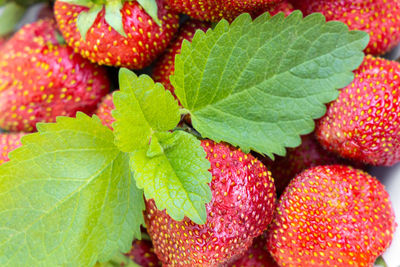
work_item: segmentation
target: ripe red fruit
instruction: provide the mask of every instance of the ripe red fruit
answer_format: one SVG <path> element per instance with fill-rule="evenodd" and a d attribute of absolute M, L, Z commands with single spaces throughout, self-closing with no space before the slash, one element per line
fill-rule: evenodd
<path fill-rule="evenodd" d="M 282 12 L 287 16 L 289 15 L 295 10 L 292 4 L 287 1 L 282 1 L 284 2 L 280 2 L 274 5 L 271 5 L 267 10 L 272 16 L 278 14 L 276 13 Z"/>
<path fill-rule="evenodd" d="M 34 131 L 38 122 L 53 122 L 57 116 L 74 116 L 78 110 L 90 115 L 93 113 L 102 97 L 109 91 L 109 84 L 105 70 L 91 63 L 75 53 L 68 46 L 57 44 L 55 22 L 51 20 L 44 20 L 25 26 L 10 39 L 1 50 L 0 57 L 0 127 L 12 131 Z"/>
<path fill-rule="evenodd" d="M 1 133 L 0 136 L 0 152 L 1 150 L 0 159 L 0 164 L 2 164 L 7 161 L 9 160 L 8 153 L 21 146 L 21 138 L 26 134 L 22 133 Z"/>
<path fill-rule="evenodd" d="M 270 227 L 267 247 L 276 261 L 281 266 L 372 266 L 376 258 L 384 252 L 391 242 L 396 225 L 394 214 L 388 194 L 381 183 L 375 178 L 364 172 L 347 166 L 335 165 L 315 167 L 305 171 L 296 177 L 289 185 L 280 199 L 273 222 Z"/>
<path fill-rule="evenodd" d="M 211 25 L 209 23 L 193 20 L 189 20 L 181 27 L 178 35 L 176 39 L 172 41 L 170 45 L 160 59 L 156 63 L 153 68 L 152 77 L 154 81 L 162 83 L 165 88 L 171 92 L 176 99 L 176 96 L 174 92 L 174 88 L 170 82 L 169 77 L 174 74 L 174 66 L 175 56 L 181 52 L 181 48 L 183 40 L 187 40 L 191 42 L 196 31 L 201 30 L 205 32 Z"/>
<path fill-rule="evenodd" d="M 400 85 L 400 64 L 396 62 L 378 58 L 367 56 L 360 67 L 355 72 L 355 79 L 350 85 L 341 90 L 340 94 L 338 99 L 329 105 L 326 115 L 317 123 L 316 134 L 317 138 L 326 149 L 333 151 L 344 157 L 369 164 L 391 166 L 400 160 L 400 92 L 398 89 Z"/>
<path fill-rule="evenodd" d="M 333 20 L 338 20 L 345 23 L 353 30 L 360 30 L 368 32 L 370 36 L 370 42 L 365 51 L 369 54 L 375 55 L 379 55 L 389 51 L 400 42 L 400 1 L 396 0 L 360 0 L 356 1 L 352 0 L 300 0 L 302 1 L 292 0 L 295 7 L 301 9 L 305 15 L 317 12 L 323 13 L 328 21 Z"/>
<path fill-rule="evenodd" d="M 131 249 L 128 253 L 124 254 L 128 257 L 137 264 L 138 264 L 143 267 L 152 267 L 161 266 L 161 263 L 157 257 L 154 252 L 154 249 L 152 244 L 151 241 L 147 240 L 134 240 Z"/>
<path fill-rule="evenodd" d="M 122 35 L 113 28 L 106 22 L 105 13 L 105 8 L 102 8 L 93 23 L 88 30 L 85 38 L 82 38 L 77 25 L 77 18 L 83 12 L 89 11 L 87 7 L 67 3 L 60 0 L 56 0 L 54 8 L 56 18 L 61 32 L 69 45 L 84 57 L 101 65 L 118 66 L 126 67 L 132 69 L 140 69 L 148 65 L 159 55 L 163 52 L 179 27 L 178 23 L 179 19 L 178 15 L 168 10 L 161 0 L 157 1 L 158 7 L 158 16 L 162 22 L 162 27 L 158 26 L 154 21 L 144 10 L 137 1 L 124 1 L 120 14 L 122 17 L 122 28 L 126 37 Z"/>
<path fill-rule="evenodd" d="M 245 252 L 255 237 L 261 235 L 270 222 L 275 205 L 275 190 L 272 178 L 266 167 L 251 155 L 225 144 L 203 139 L 201 144 L 207 154 L 207 158 L 211 164 L 212 181 L 210 185 L 212 193 L 212 201 L 206 205 L 208 217 L 205 225 L 199 225 L 186 218 L 182 221 L 175 221 L 165 212 L 157 209 L 153 200 L 146 200 L 145 220 L 148 232 L 154 244 L 155 252 L 163 264 L 178 266 L 212 266 L 226 261 L 232 257 Z"/>
<path fill-rule="evenodd" d="M 115 106 L 114 106 L 112 94 L 109 94 L 104 97 L 100 103 L 96 112 L 95 113 L 99 118 L 101 120 L 102 124 L 112 129 L 112 124 L 115 120 L 112 116 L 111 111 L 115 109 Z"/>
<path fill-rule="evenodd" d="M 250 13 L 255 15 L 260 14 L 267 10 L 271 5 L 275 3 L 280 2 L 280 0 L 250 0 L 246 1 L 238 0 L 206 0 L 202 1 L 180 0 L 166 0 L 166 3 L 173 9 L 178 12 L 186 14 L 193 18 L 201 20 L 216 22 L 223 18 L 231 21 L 235 18 L 242 13 Z"/>
<path fill-rule="evenodd" d="M 254 239 L 252 246 L 238 259 L 228 264 L 228 267 L 279 267 L 270 254 L 266 247 L 266 238 L 264 234 Z"/>
<path fill-rule="evenodd" d="M 310 134 L 302 137 L 302 144 L 295 148 L 288 149 L 285 157 L 281 157 L 277 156 L 274 161 L 273 161 L 268 158 L 262 158 L 263 162 L 271 172 L 274 179 L 277 192 L 279 196 L 283 192 L 285 188 L 294 177 L 302 171 L 309 168 L 321 165 L 342 163 L 345 161 L 339 158 L 334 154 L 323 149 L 314 136 L 314 134 Z"/>

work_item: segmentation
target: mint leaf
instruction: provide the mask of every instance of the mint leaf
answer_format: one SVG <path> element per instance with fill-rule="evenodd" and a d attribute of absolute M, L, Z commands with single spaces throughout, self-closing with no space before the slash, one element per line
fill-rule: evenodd
<path fill-rule="evenodd" d="M 216 28 L 205 33 L 198 31 L 195 35 L 192 43 L 185 41 L 182 46 L 181 54 L 175 57 L 175 73 L 171 80 L 181 104 L 190 112 L 194 128 L 204 136 L 219 142 L 224 141 L 240 147 L 246 152 L 253 150 L 273 157 L 273 154 L 285 155 L 285 147 L 297 147 L 301 141 L 299 135 L 310 133 L 314 127 L 314 119 L 321 117 L 326 111 L 325 104 L 337 98 L 339 88 L 343 88 L 353 80 L 353 70 L 359 66 L 363 59 L 363 50 L 370 40 L 367 33 L 356 31 L 349 31 L 345 24 L 334 21 L 326 23 L 322 14 L 314 14 L 302 19 L 301 12 L 294 12 L 285 19 L 283 13 L 272 17 L 265 14 L 252 21 L 248 14 L 241 15 L 230 25 L 225 21 L 221 21 Z"/>
<path fill-rule="evenodd" d="M 0 192 L 0 266 L 93 266 L 97 260 L 106 261 L 119 251 L 126 251 L 130 249 L 133 237 L 140 238 L 140 226 L 143 222 L 142 212 L 144 208 L 142 191 L 136 188 L 134 180 L 129 168 L 129 155 L 119 151 L 113 142 L 113 133 L 107 127 L 103 126 L 97 117 L 91 118 L 79 112 L 76 118 L 59 117 L 55 124 L 37 124 L 38 132 L 24 137 L 22 141 L 23 146 L 10 154 L 11 161 L 0 166 L 0 177 L 1 181 Z"/>
<path fill-rule="evenodd" d="M 163 86 L 159 83 L 155 84 L 149 76 L 145 75 L 138 77 L 132 72 L 126 69 L 121 69 L 119 73 L 119 79 L 120 91 L 113 94 L 113 100 L 116 107 L 112 114 L 116 121 L 113 123 L 113 127 L 117 145 L 123 152 L 131 152 L 140 149 L 147 149 L 155 132 L 164 132 L 173 129 L 180 121 L 179 105 L 169 91 L 165 90 Z M 157 145 L 153 144 L 153 147 Z"/>
<path fill-rule="evenodd" d="M 163 149 L 163 153 L 152 157 L 148 156 L 147 149 L 138 150 L 131 153 L 131 165 L 134 171 L 138 187 L 144 189 L 145 196 L 149 199 L 153 198 L 159 210 L 166 209 L 168 214 L 175 220 L 181 220 L 186 216 L 196 223 L 201 224 L 205 223 L 206 219 L 206 214 L 205 203 L 211 201 L 211 191 L 208 183 L 211 182 L 210 164 L 206 158 L 206 154 L 204 150 L 200 145 L 200 141 L 192 135 L 182 131 L 178 131 L 171 133 L 156 133 L 159 143 Z"/>

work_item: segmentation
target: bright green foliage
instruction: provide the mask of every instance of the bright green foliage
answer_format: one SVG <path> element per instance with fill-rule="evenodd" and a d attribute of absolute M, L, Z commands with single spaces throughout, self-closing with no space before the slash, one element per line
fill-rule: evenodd
<path fill-rule="evenodd" d="M 162 145 L 163 153 L 152 157 L 148 157 L 146 149 L 142 149 L 131 153 L 131 165 L 135 172 L 135 177 L 137 182 L 137 186 L 144 189 L 145 195 L 148 199 L 153 198 L 159 210 L 167 209 L 167 213 L 175 220 L 182 220 L 185 215 L 196 223 L 201 224 L 205 223 L 206 219 L 206 215 L 205 204 L 211 200 L 211 191 L 208 183 L 211 182 L 210 164 L 206 158 L 206 154 L 204 150 L 200 145 L 200 141 L 192 135 L 182 131 L 177 131 L 173 133 L 161 133 L 157 134 L 158 142 Z"/>
<path fill-rule="evenodd" d="M 193 136 L 181 131 L 172 133 L 168 132 L 174 128 L 180 120 L 179 107 L 177 102 L 169 91 L 165 90 L 160 83 L 155 84 L 151 78 L 145 75 L 138 77 L 132 72 L 126 69 L 121 69 L 119 74 L 120 86 L 120 91 L 115 93 L 113 99 L 116 108 L 112 114 L 116 120 L 113 125 L 117 145 L 122 151 L 131 152 L 131 165 L 134 172 L 138 187 L 144 190 L 146 198 L 154 198 L 159 209 L 165 209 L 175 219 L 179 220 L 186 216 L 198 223 L 205 223 L 206 218 L 205 203 L 211 201 L 211 192 L 208 184 L 211 180 L 211 175 L 208 170 L 210 166 L 205 153 L 198 140 Z"/>
<path fill-rule="evenodd" d="M 137 189 L 132 175 L 129 169 L 129 156 L 119 151 L 113 142 L 114 137 L 111 131 L 100 123 L 99 118 L 91 118 L 79 112 L 76 118 L 59 117 L 55 124 L 37 124 L 39 133 L 31 134 L 23 138 L 23 146 L 11 153 L 11 161 L 0 166 L 0 252 L 0 266 L 92 266 L 97 260 L 105 261 L 120 251 L 129 251 L 134 236 L 140 239 L 140 226 L 143 222 L 142 212 L 144 208 L 142 191 Z"/>
<path fill-rule="evenodd" d="M 148 147 L 151 140 L 155 132 L 163 132 L 171 130 L 178 124 L 180 119 L 179 106 L 177 102 L 169 91 L 165 90 L 163 86 L 159 83 L 155 84 L 149 76 L 145 75 L 138 77 L 132 72 L 126 69 L 121 69 L 119 73 L 119 79 L 120 91 L 115 93 L 113 99 L 116 109 L 112 112 L 113 116 L 116 120 L 113 126 L 115 133 L 117 146 L 124 152 L 130 152 Z"/>
<path fill-rule="evenodd" d="M 175 60 L 175 74 L 171 79 L 180 102 L 190 112 L 194 128 L 203 135 L 218 142 L 222 140 L 241 147 L 246 153 L 251 149 L 273 157 L 273 154 L 285 155 L 285 147 L 294 147 L 300 145 L 299 135 L 310 133 L 314 127 L 314 119 L 321 117 L 326 111 L 325 104 L 337 98 L 338 90 L 351 82 L 353 78 L 352 70 L 356 69 L 363 60 L 363 50 L 368 43 L 369 37 L 365 32 L 351 31 L 341 22 L 325 22 L 325 18 L 320 14 L 313 14 L 305 18 L 297 11 L 285 19 L 282 13 L 271 18 L 265 14 L 252 21 L 248 14 L 241 15 L 230 25 L 225 21 L 221 21 L 216 28 L 205 33 L 198 31 L 191 44 L 184 41 L 181 53 Z"/>
<path fill-rule="evenodd" d="M 26 9 L 26 7 L 25 7 L 13 2 L 9 2 L 11 3 L 7 3 L 2 7 L 3 9 L 2 13 L 0 15 L 0 36 L 4 36 L 11 33 L 15 30 L 15 28 L 18 23 L 22 18 L 25 13 Z"/>

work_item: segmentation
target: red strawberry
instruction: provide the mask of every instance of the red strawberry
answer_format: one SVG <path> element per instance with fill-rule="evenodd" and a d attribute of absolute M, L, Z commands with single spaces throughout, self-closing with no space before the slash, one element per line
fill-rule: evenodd
<path fill-rule="evenodd" d="M 270 228 L 267 246 L 272 255 L 280 266 L 372 266 L 376 258 L 384 252 L 391 242 L 396 225 L 394 214 L 389 197 L 383 186 L 378 180 L 366 173 L 346 166 L 336 165 L 314 167 L 300 174 L 291 182 L 280 199 L 273 223 Z"/>
<path fill-rule="evenodd" d="M 277 156 L 275 160 L 273 161 L 268 158 L 262 158 L 262 161 L 271 172 L 274 179 L 277 192 L 279 196 L 283 192 L 285 188 L 294 177 L 302 171 L 309 168 L 321 165 L 332 164 L 347 163 L 344 159 L 338 158 L 336 155 L 325 150 L 321 146 L 315 138 L 314 134 L 310 134 L 302 137 L 302 144 L 298 147 L 288 149 L 285 157 L 281 157 Z"/>
<path fill-rule="evenodd" d="M 80 5 L 66 3 L 61 0 L 57 0 L 54 7 L 55 11 L 55 15 L 60 29 L 68 44 L 72 47 L 84 57 L 101 65 L 118 66 L 127 67 L 133 69 L 140 69 L 148 65 L 159 55 L 163 52 L 179 27 L 178 23 L 179 19 L 178 15 L 168 10 L 164 5 L 162 0 L 157 0 L 158 8 L 158 16 L 161 20 L 162 26 L 158 26 L 154 20 L 143 9 L 137 1 L 121 1 L 121 9 L 116 11 L 111 9 L 105 1 L 96 1 L 101 3 L 97 5 L 95 0 L 89 3 L 97 7 L 99 12 L 90 22 L 80 21 L 76 18 L 87 15 L 88 8 Z M 107 20 L 106 12 L 113 18 L 120 17 L 117 21 L 111 19 Z M 79 30 L 78 23 L 82 29 L 85 25 L 88 30 L 82 30 L 83 38 Z M 111 5 L 119 1 L 108 1 Z M 82 4 L 87 1 L 82 1 Z"/>
<path fill-rule="evenodd" d="M 276 13 L 282 12 L 287 16 L 291 14 L 294 10 L 294 8 L 292 4 L 286 1 L 282 1 L 284 2 L 280 2 L 274 5 L 271 5 L 267 10 L 272 16 L 278 14 Z"/>
<path fill-rule="evenodd" d="M 257 15 L 262 13 L 267 10 L 271 5 L 275 3 L 280 2 L 280 0 L 250 0 L 246 1 L 240 0 L 205 0 L 201 1 L 183 0 L 166 0 L 167 4 L 173 9 L 178 12 L 186 14 L 193 18 L 201 20 L 216 22 L 223 18 L 231 21 L 235 18 L 242 13 L 252 13 L 253 15 Z"/>
<path fill-rule="evenodd" d="M 152 77 L 154 81 L 162 83 L 166 89 L 170 91 L 174 96 L 176 98 L 173 87 L 171 83 L 169 78 L 174 72 L 174 64 L 175 56 L 181 52 L 181 48 L 183 40 L 191 41 L 193 39 L 194 33 L 198 30 L 206 31 L 211 25 L 207 23 L 194 20 L 189 20 L 182 26 L 178 35 L 176 39 L 172 42 L 163 55 L 157 62 L 153 68 Z"/>
<path fill-rule="evenodd" d="M 56 40 L 56 30 L 54 21 L 44 20 L 26 26 L 16 33 L 14 37 L 8 41 L 2 49 L 0 55 L 0 127 L 13 131 L 34 131 L 37 122 L 53 122 L 57 116 L 74 116 L 78 110 L 90 115 L 94 112 L 99 101 L 109 90 L 109 83 L 107 79 L 105 70 L 89 62 L 78 55 L 73 53 L 72 49 L 64 45 L 59 45 Z"/>
<path fill-rule="evenodd" d="M 134 241 L 133 241 L 131 250 L 126 254 L 125 255 L 127 256 L 133 261 L 143 267 L 150 267 L 161 266 L 161 263 L 157 257 L 154 253 L 154 249 L 152 244 L 151 241 L 147 240 L 136 240 Z"/>
<path fill-rule="evenodd" d="M 396 0 L 339 0 L 292 0 L 295 7 L 301 9 L 305 15 L 315 12 L 320 12 L 324 14 L 327 20 L 338 20 L 345 23 L 353 30 L 360 30 L 368 32 L 370 36 L 370 42 L 365 51 L 369 54 L 375 55 L 379 55 L 389 51 L 400 42 L 400 1 Z"/>
<path fill-rule="evenodd" d="M 111 111 L 116 108 L 115 107 L 113 101 L 113 99 L 112 94 L 109 94 L 104 97 L 99 105 L 97 110 L 95 113 L 99 118 L 101 120 L 102 124 L 112 129 L 112 123 L 115 121 L 113 117 L 112 116 Z"/>
<path fill-rule="evenodd" d="M 238 259 L 228 265 L 228 267 L 279 267 L 274 260 L 266 248 L 266 236 L 262 235 L 254 239 L 252 246 Z"/>
<path fill-rule="evenodd" d="M 205 225 L 199 225 L 186 218 L 182 221 L 175 221 L 165 212 L 157 209 L 153 200 L 146 201 L 145 220 L 148 232 L 154 244 L 155 252 L 165 266 L 213 266 L 226 261 L 232 257 L 245 252 L 252 242 L 254 237 L 259 236 L 267 227 L 270 222 L 275 204 L 275 190 L 272 178 L 266 167 L 251 155 L 222 143 L 215 143 L 209 140 L 203 140 L 201 144 L 207 154 L 207 158 L 211 164 L 212 181 L 210 185 L 212 192 L 212 201 L 206 205 L 208 217 Z"/>
<path fill-rule="evenodd" d="M 26 134 L 22 133 L 1 133 L 0 136 L 0 152 L 1 150 L 0 159 L 0 164 L 1 164 L 9 160 L 8 154 L 12 151 L 20 146 L 21 146 L 21 138 Z"/>
<path fill-rule="evenodd" d="M 340 94 L 338 99 L 330 104 L 326 115 L 317 123 L 316 134 L 318 139 L 325 148 L 347 158 L 374 165 L 385 165 L 390 166 L 400 161 L 400 92 L 398 89 L 400 85 L 400 64 L 396 62 L 378 58 L 367 56 L 362 64 L 355 72 L 355 79 L 350 85 L 341 90 Z"/>

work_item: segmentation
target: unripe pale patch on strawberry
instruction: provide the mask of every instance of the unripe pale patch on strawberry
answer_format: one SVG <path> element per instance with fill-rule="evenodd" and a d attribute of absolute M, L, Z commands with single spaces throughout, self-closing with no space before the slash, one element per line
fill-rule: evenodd
<path fill-rule="evenodd" d="M 207 214 L 207 221 L 205 225 L 198 225 L 186 218 L 182 221 L 175 221 L 164 212 L 157 209 L 153 200 L 147 200 L 145 218 L 147 229 L 155 247 L 155 252 L 165 265 L 180 265 L 187 266 L 210 265 L 222 263 L 233 256 L 243 253 L 251 245 L 253 238 L 262 234 L 270 222 L 275 204 L 275 189 L 271 175 L 265 166 L 250 154 L 246 154 L 228 145 L 221 143 L 217 144 L 209 140 L 204 140 L 201 145 L 207 153 L 207 158 L 211 164 L 212 181 L 210 185 L 213 196 L 211 202 L 206 204 Z"/>
<path fill-rule="evenodd" d="M 273 222 L 270 227 L 267 246 L 274 258 L 280 266 L 372 266 L 376 258 L 383 253 L 390 244 L 396 227 L 394 212 L 387 192 L 379 181 L 365 172 L 342 165 L 317 166 L 307 170 L 298 175 L 288 186 L 279 201 Z"/>

